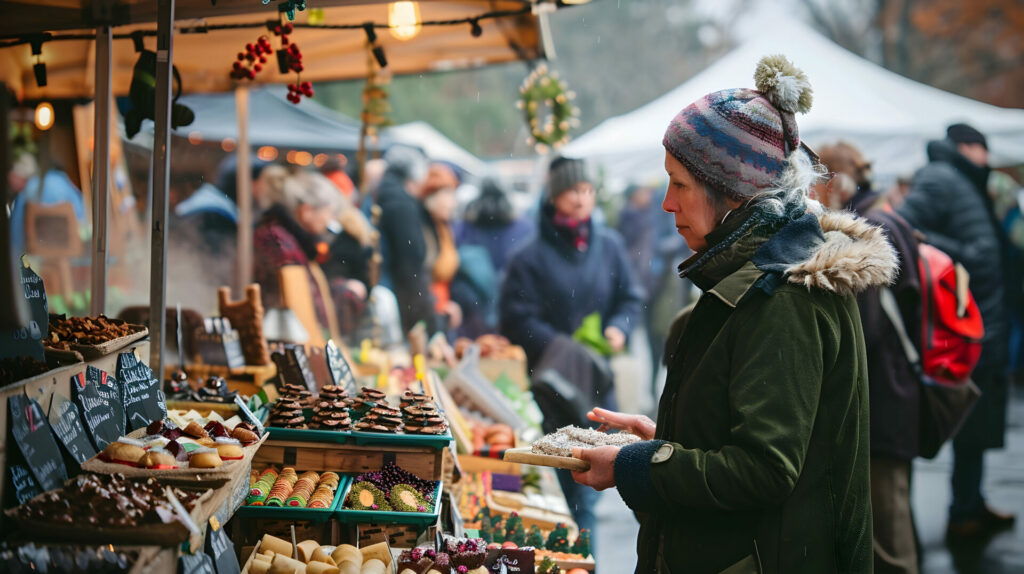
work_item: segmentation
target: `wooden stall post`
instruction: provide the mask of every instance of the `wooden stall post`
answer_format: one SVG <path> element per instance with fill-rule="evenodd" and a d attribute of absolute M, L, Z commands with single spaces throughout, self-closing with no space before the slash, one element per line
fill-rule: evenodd
<path fill-rule="evenodd" d="M 236 183 L 238 207 L 237 256 L 236 278 L 234 289 L 237 297 L 245 293 L 245 287 L 251 282 L 253 257 L 252 192 L 251 169 L 251 150 L 248 137 L 249 117 L 249 89 L 244 86 L 238 86 L 235 91 L 238 132 L 236 174 Z"/>
<path fill-rule="evenodd" d="M 154 161 L 151 260 L 150 308 L 150 334 L 151 338 L 150 365 L 156 374 L 163 374 L 163 355 L 166 321 L 165 305 L 166 293 L 166 224 L 168 217 L 168 194 L 170 174 L 170 122 L 172 98 L 173 32 L 175 0 L 158 0 L 158 13 L 154 129 L 154 140 L 153 147 Z"/>
<path fill-rule="evenodd" d="M 92 182 L 93 210 L 91 293 L 90 311 L 94 317 L 105 313 L 107 275 L 108 209 L 110 161 L 110 129 L 112 42 L 111 26 L 99 26 L 96 32 L 95 81 L 94 129 L 93 134 L 94 145 Z"/>

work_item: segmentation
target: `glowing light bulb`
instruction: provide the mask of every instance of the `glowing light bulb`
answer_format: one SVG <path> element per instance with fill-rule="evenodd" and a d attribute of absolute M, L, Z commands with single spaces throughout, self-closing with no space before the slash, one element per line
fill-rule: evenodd
<path fill-rule="evenodd" d="M 421 24 L 419 7 L 417 2 L 407 1 L 389 3 L 388 8 L 388 22 L 391 35 L 397 39 L 404 41 L 412 39 L 420 32 Z"/>
<path fill-rule="evenodd" d="M 53 106 L 48 102 L 42 102 L 36 106 L 34 121 L 37 128 L 43 131 L 50 129 L 53 125 L 55 117 Z"/>

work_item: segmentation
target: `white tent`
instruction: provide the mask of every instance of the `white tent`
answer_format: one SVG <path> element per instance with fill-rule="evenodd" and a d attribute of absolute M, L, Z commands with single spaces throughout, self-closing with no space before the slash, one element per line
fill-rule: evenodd
<path fill-rule="evenodd" d="M 876 176 L 884 179 L 911 173 L 926 162 L 925 148 L 927 140 L 942 138 L 947 124 L 966 121 L 987 135 L 993 166 L 1024 163 L 1024 110 L 1000 108 L 936 89 L 891 72 L 838 46 L 801 22 L 789 19 L 758 27 L 755 35 L 693 78 L 657 99 L 629 113 L 608 119 L 566 146 L 564 154 L 589 158 L 603 165 L 613 185 L 663 176 L 664 149 L 661 144 L 666 126 L 680 110 L 707 93 L 726 88 L 753 87 L 753 72 L 761 56 L 782 52 L 807 73 L 814 90 L 814 103 L 809 114 L 796 116 L 803 140 L 813 147 L 843 139 L 858 146 L 873 164 Z"/>
<path fill-rule="evenodd" d="M 421 148 L 431 160 L 449 162 L 458 166 L 476 178 L 484 177 L 491 172 L 491 168 L 483 161 L 451 140 L 446 136 L 427 122 L 421 121 L 416 121 L 394 126 L 385 129 L 382 133 L 395 142 Z"/>

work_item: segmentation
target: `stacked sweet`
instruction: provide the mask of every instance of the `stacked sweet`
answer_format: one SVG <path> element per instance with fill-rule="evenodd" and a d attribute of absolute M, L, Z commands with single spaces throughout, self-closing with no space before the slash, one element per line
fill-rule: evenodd
<path fill-rule="evenodd" d="M 322 387 L 314 407 L 314 414 L 310 425 L 315 428 L 323 430 L 331 430 L 346 431 L 351 429 L 352 423 L 347 402 L 348 394 L 343 388 L 330 385 Z"/>
<path fill-rule="evenodd" d="M 402 413 L 405 431 L 412 434 L 419 434 L 440 435 L 445 433 L 448 428 L 446 420 L 439 410 L 432 397 L 425 394 L 407 391 L 403 394 L 400 406 Z"/>
<path fill-rule="evenodd" d="M 251 476 L 250 493 L 245 502 L 249 506 L 260 506 L 323 509 L 330 508 L 341 479 L 335 472 L 320 473 L 309 471 L 299 476 L 294 468 L 286 467 L 279 472 L 273 468 L 269 468 L 257 475 Z"/>
<path fill-rule="evenodd" d="M 306 407 L 310 406 L 312 395 L 310 391 L 301 385 L 285 384 L 279 389 L 280 397 L 271 412 L 269 421 L 270 426 L 282 428 L 297 429 L 308 429 L 303 411 Z"/>

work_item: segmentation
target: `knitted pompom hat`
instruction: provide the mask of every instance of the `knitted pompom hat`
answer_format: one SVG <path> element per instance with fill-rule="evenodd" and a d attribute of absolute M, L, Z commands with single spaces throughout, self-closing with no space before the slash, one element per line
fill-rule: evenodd
<path fill-rule="evenodd" d="M 806 113 L 812 104 L 812 90 L 806 75 L 781 55 L 762 57 L 754 74 L 756 89 L 728 89 L 709 94 L 683 109 L 670 123 L 663 139 L 664 147 L 695 176 L 739 201 L 748 199 L 773 186 L 788 164 L 787 157 L 801 145 L 794 113 Z"/>

